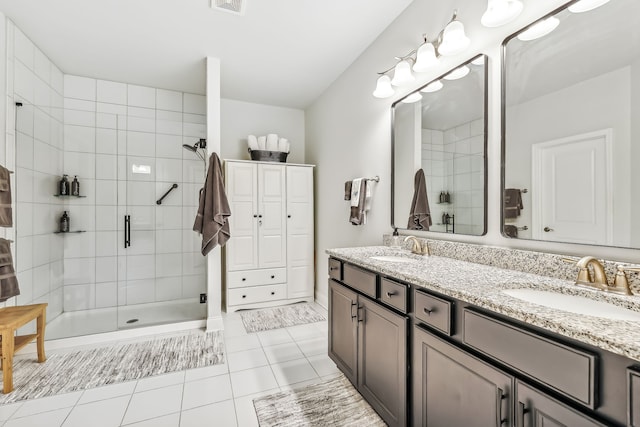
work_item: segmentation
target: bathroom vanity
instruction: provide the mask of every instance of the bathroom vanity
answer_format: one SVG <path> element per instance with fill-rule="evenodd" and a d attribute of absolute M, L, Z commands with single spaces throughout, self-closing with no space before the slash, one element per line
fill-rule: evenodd
<path fill-rule="evenodd" d="M 329 355 L 371 405 L 390 426 L 412 425 L 417 426 L 636 426 L 640 425 L 640 321 L 620 320 L 572 313 L 531 303 L 511 296 L 508 291 L 515 289 L 532 289 L 594 298 L 631 312 L 640 311 L 638 297 L 626 298 L 578 288 L 566 280 L 509 270 L 437 256 L 422 257 L 401 249 L 384 247 L 329 249 Z"/>

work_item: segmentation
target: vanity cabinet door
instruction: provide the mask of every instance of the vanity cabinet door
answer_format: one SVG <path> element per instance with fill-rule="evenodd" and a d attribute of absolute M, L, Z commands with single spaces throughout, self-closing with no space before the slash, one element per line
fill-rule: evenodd
<path fill-rule="evenodd" d="M 413 426 L 441 427 L 462 426 L 468 427 L 513 426 L 512 403 L 513 377 L 489 365 L 417 326 L 414 325 L 413 368 Z"/>
<path fill-rule="evenodd" d="M 364 297 L 359 297 L 358 304 L 358 346 L 359 350 L 358 363 L 358 389 L 363 396 L 380 415 L 389 426 L 406 426 L 407 372 L 407 318 L 397 314 L 377 303 Z"/>
<path fill-rule="evenodd" d="M 517 380 L 516 387 L 516 427 L 604 427 L 605 425 L 594 420 L 588 416 L 579 412 L 541 392 Z"/>
<path fill-rule="evenodd" d="M 330 279 L 329 282 L 329 292 L 328 351 L 329 356 L 336 364 L 349 380 L 355 385 L 357 384 L 357 307 L 358 296 L 355 292 L 340 284 Z"/>

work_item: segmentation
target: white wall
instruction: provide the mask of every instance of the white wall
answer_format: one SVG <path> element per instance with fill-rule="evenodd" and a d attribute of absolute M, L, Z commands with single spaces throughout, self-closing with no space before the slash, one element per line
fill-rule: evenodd
<path fill-rule="evenodd" d="M 274 133 L 289 140 L 291 145 L 291 150 L 287 159 L 287 163 L 304 163 L 305 157 L 305 115 L 303 110 L 279 107 L 245 102 L 228 99 L 221 99 L 221 159 L 232 159 L 249 160 L 250 156 L 247 150 L 247 135 L 252 134 L 258 136 Z"/>
<path fill-rule="evenodd" d="M 486 7 L 486 1 L 468 0 L 447 0 L 438 2 L 415 0 L 341 76 L 306 111 L 306 161 L 318 165 L 316 172 L 316 213 L 317 299 L 324 304 L 327 299 L 327 258 L 325 248 L 379 244 L 383 233 L 390 231 L 390 106 L 396 100 L 479 53 L 488 54 L 488 230 L 485 236 L 453 236 L 424 232 L 416 233 L 422 236 L 483 244 L 580 255 L 590 254 L 613 259 L 636 261 L 640 258 L 640 251 L 620 248 L 608 248 L 507 239 L 501 235 L 500 209 L 501 139 L 500 133 L 501 81 L 501 44 L 505 37 L 562 5 L 565 1 L 526 2 L 523 14 L 513 22 L 499 28 L 489 29 L 482 27 L 479 20 Z M 380 100 L 372 96 L 378 72 L 386 69 L 394 64 L 394 56 L 404 54 L 417 46 L 424 32 L 431 38 L 448 22 L 455 8 L 472 42 L 470 48 L 463 54 L 443 59 L 440 65 L 431 72 L 421 74 L 413 86 L 400 91 L 391 98 Z M 347 209 L 342 198 L 343 182 L 353 176 L 380 175 L 382 181 L 378 184 L 368 225 L 354 228 L 347 221 Z"/>
<path fill-rule="evenodd" d="M 637 61 L 631 65 L 631 88 L 630 92 L 631 102 L 631 117 L 635 118 L 630 124 L 631 128 L 630 132 L 631 150 L 631 154 L 628 160 L 630 164 L 629 166 L 632 174 L 637 174 L 638 163 L 632 159 L 640 159 L 640 122 L 637 118 L 640 117 L 640 61 Z M 636 246 L 640 246 L 640 221 L 637 220 L 640 218 L 640 185 L 633 185 L 631 188 L 630 200 L 631 206 L 630 218 L 632 219 L 631 226 L 631 245 Z"/>

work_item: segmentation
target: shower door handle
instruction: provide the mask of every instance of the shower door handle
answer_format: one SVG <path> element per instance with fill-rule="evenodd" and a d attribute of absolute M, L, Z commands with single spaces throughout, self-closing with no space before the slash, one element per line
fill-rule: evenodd
<path fill-rule="evenodd" d="M 125 215 L 124 218 L 124 247 L 125 249 L 130 246 L 131 246 L 131 239 L 130 241 L 131 235 L 131 224 L 130 215 Z"/>

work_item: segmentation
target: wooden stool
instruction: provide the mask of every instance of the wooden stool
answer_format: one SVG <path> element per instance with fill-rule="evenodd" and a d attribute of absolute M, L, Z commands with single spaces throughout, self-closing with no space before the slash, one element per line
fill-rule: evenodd
<path fill-rule="evenodd" d="M 44 349 L 44 340 L 46 317 L 46 309 L 47 303 L 29 305 L 8 307 L 0 309 L 1 358 L 2 362 L 3 380 L 3 393 L 10 393 L 13 389 L 13 381 L 12 374 L 14 353 L 25 346 L 33 340 L 37 338 L 37 346 L 38 362 L 41 363 L 46 360 Z M 15 336 L 15 332 L 18 328 L 33 320 L 37 320 L 37 333 L 23 336 Z"/>

